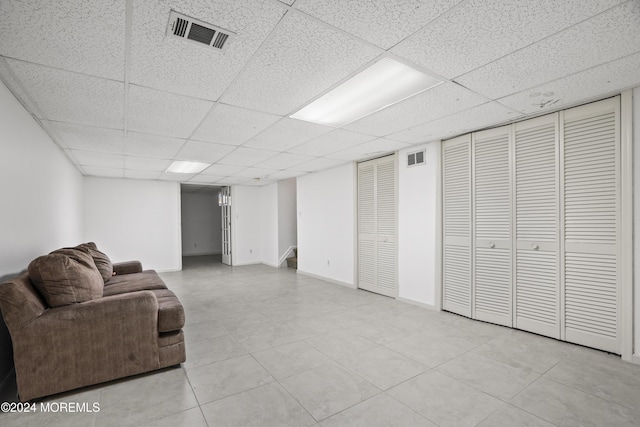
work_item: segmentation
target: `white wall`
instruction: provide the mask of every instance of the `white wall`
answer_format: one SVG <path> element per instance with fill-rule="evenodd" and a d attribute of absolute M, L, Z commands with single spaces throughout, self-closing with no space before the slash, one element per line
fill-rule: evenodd
<path fill-rule="evenodd" d="M 141 260 L 144 269 L 154 269 L 160 271 L 181 270 L 180 206 L 180 189 L 178 183 L 158 181 L 86 177 L 84 185 L 84 236 L 86 241 L 93 241 L 115 262 L 134 260 Z"/>
<path fill-rule="evenodd" d="M 354 225 L 355 167 L 352 162 L 335 168 L 299 177 L 297 181 L 298 227 L 298 272 L 322 277 L 345 284 L 354 286 Z"/>
<path fill-rule="evenodd" d="M 633 89 L 633 155 L 634 159 L 633 163 L 634 175 L 633 182 L 634 204 L 633 208 L 634 212 L 634 222 L 633 226 L 634 230 L 634 245 L 633 249 L 634 255 L 634 279 L 633 277 L 634 288 L 634 353 L 638 363 L 640 363 L 640 87 Z"/>
<path fill-rule="evenodd" d="M 181 193 L 181 218 L 182 256 L 199 255 L 220 254 L 222 250 L 221 215 L 221 209 L 218 205 L 218 200 L 217 193 L 213 194 L 197 193 Z"/>
<path fill-rule="evenodd" d="M 83 180 L 81 174 L 0 80 L 0 198 L 2 205 L 0 212 L 0 255 L 0 276 L 16 273 L 26 268 L 29 262 L 36 257 L 64 246 L 74 246 L 82 242 L 82 190 Z"/>
<path fill-rule="evenodd" d="M 284 253 L 292 246 L 297 246 L 297 215 L 296 178 L 277 182 L 278 188 L 278 259 L 286 254 Z"/>
<path fill-rule="evenodd" d="M 261 234 L 262 223 L 261 214 L 261 207 L 262 203 L 261 196 L 262 187 L 240 186 L 232 186 L 232 199 L 231 203 L 232 217 L 232 263 L 234 266 L 241 265 L 262 263 L 261 251 L 263 240 Z"/>
<path fill-rule="evenodd" d="M 440 249 L 437 245 L 437 234 L 440 226 L 436 212 L 436 199 L 438 188 L 438 177 L 439 171 L 438 164 L 440 156 L 440 141 L 420 146 L 412 147 L 407 150 L 400 151 L 398 157 L 398 279 L 399 297 L 405 299 L 433 306 L 438 306 L 436 299 L 438 284 L 435 277 L 437 253 Z M 406 160 L 407 153 L 425 148 L 425 165 L 407 167 Z"/>
<path fill-rule="evenodd" d="M 270 185 L 260 188 L 260 195 L 261 205 L 259 210 L 260 214 L 261 227 L 260 231 L 261 247 L 261 259 L 263 263 L 273 267 L 278 267 L 278 261 L 279 257 L 278 250 L 278 184 L 275 183 Z"/>

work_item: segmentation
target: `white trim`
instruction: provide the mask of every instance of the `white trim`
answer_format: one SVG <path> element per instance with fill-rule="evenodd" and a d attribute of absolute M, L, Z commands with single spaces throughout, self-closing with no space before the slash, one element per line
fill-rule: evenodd
<path fill-rule="evenodd" d="M 634 322 L 633 315 L 633 134 L 633 113 L 632 90 L 622 92 L 620 100 L 620 146 L 621 208 L 620 212 L 621 248 L 620 253 L 621 285 L 620 329 L 621 339 L 621 355 L 623 360 L 639 364 L 638 355 L 633 355 Z"/>
<path fill-rule="evenodd" d="M 640 354 L 633 354 L 632 358 L 631 363 L 640 365 Z"/>
<path fill-rule="evenodd" d="M 434 273 L 434 303 L 432 306 L 434 310 L 442 311 L 443 278 L 442 274 L 443 260 L 442 251 L 443 253 L 443 218 L 442 175 L 442 166 L 443 140 L 437 142 L 439 148 L 439 152 L 437 157 L 436 166 L 436 230 L 435 253 L 436 255 Z"/>
<path fill-rule="evenodd" d="M 250 261 L 252 262 L 236 263 L 232 264 L 233 267 L 245 266 L 252 265 L 260 265 L 262 264 L 267 265 L 274 268 L 278 268 L 279 267 L 272 265 L 274 264 L 269 265 L 261 261 Z"/>
<path fill-rule="evenodd" d="M 339 285 L 347 287 L 353 289 L 357 289 L 356 285 L 329 278 L 311 273 L 305 272 L 300 270 L 296 270 L 297 274 L 300 274 L 309 277 L 325 281 L 330 283 Z"/>
<path fill-rule="evenodd" d="M 280 258 L 278 264 L 278 268 L 280 268 L 284 262 L 285 262 L 288 255 L 295 249 L 297 249 L 297 245 L 293 245 L 289 247 Z M 271 264 L 266 264 L 269 265 Z"/>
<path fill-rule="evenodd" d="M 426 309 L 434 311 L 442 311 L 434 305 L 422 302 L 408 298 L 401 297 L 397 297 L 396 299 L 401 302 L 420 307 Z"/>

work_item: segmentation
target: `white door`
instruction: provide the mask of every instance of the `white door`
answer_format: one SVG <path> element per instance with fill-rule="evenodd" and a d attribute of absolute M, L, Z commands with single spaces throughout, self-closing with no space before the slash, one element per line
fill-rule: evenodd
<path fill-rule="evenodd" d="M 358 164 L 358 287 L 366 290 L 393 297 L 397 297 L 397 270 L 396 197 L 397 193 L 396 184 L 396 156 L 392 155 Z"/>
<path fill-rule="evenodd" d="M 515 124 L 515 210 L 516 222 L 514 326 L 520 329 L 556 338 L 561 338 L 559 277 L 559 234 L 558 147 L 558 125 L 557 114 L 553 114 Z"/>
<path fill-rule="evenodd" d="M 472 288 L 471 283 L 472 266 L 471 247 L 472 226 L 471 207 L 471 135 L 469 134 L 443 142 L 443 220 L 444 224 L 443 235 L 444 252 L 443 257 L 443 309 L 466 316 L 471 317 Z"/>
<path fill-rule="evenodd" d="M 473 280 L 473 318 L 512 327 L 511 233 L 511 182 L 510 175 L 511 125 L 479 132 L 472 134 L 473 158 L 473 201 L 474 235 L 473 258 L 474 271 Z"/>
<path fill-rule="evenodd" d="M 619 112 L 620 104 L 619 97 L 567 110 L 561 113 L 563 158 L 563 165 L 564 257 L 564 304 L 565 340 L 617 353 L 621 350 L 619 335 L 619 307 L 618 243 L 621 237 L 619 232 L 620 192 L 619 153 L 620 139 Z"/>
<path fill-rule="evenodd" d="M 220 191 L 219 199 L 222 211 L 221 219 L 222 235 L 222 263 L 228 265 L 232 265 L 231 252 L 231 192 L 230 187 L 225 187 Z"/>

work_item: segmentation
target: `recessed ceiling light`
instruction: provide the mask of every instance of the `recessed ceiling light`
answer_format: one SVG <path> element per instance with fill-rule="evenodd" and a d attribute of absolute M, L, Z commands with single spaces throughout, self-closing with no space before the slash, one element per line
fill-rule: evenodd
<path fill-rule="evenodd" d="M 293 114 L 289 117 L 316 123 L 333 126 L 342 126 L 356 120 L 415 95 L 439 84 L 441 81 L 404 64 L 389 58 L 383 58 Z"/>
<path fill-rule="evenodd" d="M 212 165 L 210 163 L 206 163 L 187 161 L 174 161 L 168 168 L 165 172 L 178 173 L 182 173 L 189 174 L 198 173 Z"/>

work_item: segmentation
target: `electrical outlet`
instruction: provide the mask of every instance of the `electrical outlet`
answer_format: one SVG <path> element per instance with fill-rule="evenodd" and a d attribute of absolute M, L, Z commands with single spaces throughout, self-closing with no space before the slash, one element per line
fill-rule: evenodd
<path fill-rule="evenodd" d="M 330 266 L 330 260 L 327 260 L 327 266 Z"/>

